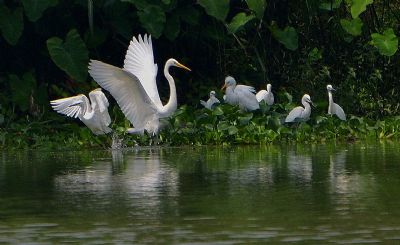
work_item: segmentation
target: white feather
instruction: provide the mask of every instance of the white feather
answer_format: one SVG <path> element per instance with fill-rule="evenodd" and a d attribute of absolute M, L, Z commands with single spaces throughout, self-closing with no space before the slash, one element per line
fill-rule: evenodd
<path fill-rule="evenodd" d="M 215 91 L 211 91 L 209 96 L 210 96 L 208 100 L 206 101 L 208 102 L 206 102 L 202 100 L 200 100 L 200 103 L 206 108 L 210 110 L 212 110 L 214 105 L 217 104 L 221 103 L 220 102 L 216 97 L 215 95 Z"/>
<path fill-rule="evenodd" d="M 291 110 L 288 115 L 285 119 L 285 122 L 291 122 L 306 121 L 310 118 L 311 112 L 311 107 L 309 103 L 312 103 L 311 100 L 310 96 L 308 94 L 304 94 L 301 101 L 304 107 L 298 106 Z"/>
<path fill-rule="evenodd" d="M 111 132 L 113 130 L 107 126 L 111 123 L 111 120 L 107 109 L 109 105 L 108 101 L 103 92 L 99 89 L 95 89 L 88 94 L 91 100 L 91 104 L 88 98 L 84 95 L 79 95 L 61 99 L 50 101 L 52 108 L 59 113 L 68 116 L 68 117 L 79 118 L 94 134 L 99 135 Z"/>
<path fill-rule="evenodd" d="M 127 71 L 121 69 L 117 67 L 95 60 L 91 60 L 89 64 L 89 73 L 98 84 L 105 89 L 110 92 L 117 102 L 126 117 L 138 131 L 143 131 L 147 126 L 148 122 L 153 121 L 157 111 L 153 101 L 150 99 L 142 85 L 136 76 Z"/>
<path fill-rule="evenodd" d="M 137 40 L 134 36 L 131 41 L 129 46 L 125 57 L 123 69 L 131 73 L 136 76 L 151 99 L 157 108 L 162 108 L 162 103 L 158 91 L 156 82 L 156 78 L 158 69 L 157 64 L 154 63 L 153 49 L 150 35 L 145 34 L 143 38 L 139 35 Z"/>
<path fill-rule="evenodd" d="M 249 86 L 245 85 L 237 85 L 237 84 L 234 78 L 230 76 L 229 76 L 225 78 L 225 85 L 226 89 L 224 99 L 226 103 L 233 105 L 239 105 L 240 108 L 245 111 L 250 111 L 254 110 L 259 109 L 259 104 L 255 95 L 255 91 L 254 87 Z"/>

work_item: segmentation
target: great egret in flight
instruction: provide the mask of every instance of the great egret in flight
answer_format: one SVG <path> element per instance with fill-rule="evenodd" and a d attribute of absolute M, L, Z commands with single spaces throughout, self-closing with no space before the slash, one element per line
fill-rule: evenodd
<path fill-rule="evenodd" d="M 210 110 L 212 110 L 214 105 L 217 104 L 221 103 L 220 102 L 216 97 L 216 93 L 215 91 L 211 91 L 209 95 L 209 100 L 208 98 L 207 102 L 202 100 L 200 100 L 200 103 L 206 108 Z"/>
<path fill-rule="evenodd" d="M 229 76 L 228 75 L 225 79 L 225 83 L 222 89 L 226 89 L 224 99 L 228 104 L 235 105 L 239 105 L 240 108 L 245 111 L 252 111 L 258 109 L 259 109 L 259 104 L 255 95 L 255 90 L 253 87 L 245 85 L 237 85 L 236 81 L 233 77 Z"/>
<path fill-rule="evenodd" d="M 335 90 L 331 85 L 327 85 L 327 88 L 329 100 L 328 114 L 332 114 L 331 115 L 335 114 L 342 120 L 346 120 L 346 116 L 344 111 L 338 104 L 334 103 L 332 93 L 332 91 L 336 91 Z"/>
<path fill-rule="evenodd" d="M 113 130 L 107 126 L 111 123 L 111 120 L 108 111 L 109 102 L 106 97 L 100 88 L 94 90 L 89 93 L 90 102 L 86 96 L 82 94 L 76 96 L 50 101 L 52 108 L 59 113 L 71 117 L 76 118 L 78 117 L 94 134 L 99 135 L 109 133 Z"/>
<path fill-rule="evenodd" d="M 272 106 L 274 102 L 274 96 L 271 90 L 271 84 L 267 84 L 267 90 L 260 90 L 256 95 L 257 101 L 260 102 L 263 100 L 265 101 L 267 105 Z"/>
<path fill-rule="evenodd" d="M 304 94 L 301 101 L 304 107 L 304 108 L 300 106 L 296 107 L 290 111 L 290 112 L 287 117 L 286 116 L 285 122 L 292 122 L 307 121 L 309 118 L 311 113 L 311 109 L 310 102 L 312 105 L 312 102 L 310 97 L 308 94 Z"/>
<path fill-rule="evenodd" d="M 128 128 L 128 133 L 136 133 L 143 134 L 145 129 L 151 135 L 157 134 L 160 128 L 160 124 L 159 119 L 171 116 L 177 108 L 177 99 L 175 83 L 173 78 L 169 72 L 169 68 L 173 66 L 185 69 L 189 71 L 191 70 L 174 59 L 168 59 L 164 67 L 164 74 L 169 84 L 170 94 L 168 103 L 164 106 L 160 99 L 156 83 L 157 69 L 157 64 L 154 63 L 153 50 L 151 36 L 145 34 L 143 38 L 139 35 L 137 39 L 133 36 L 127 51 L 124 62 L 124 66 L 122 69 L 96 60 L 91 60 L 89 64 L 89 73 L 98 84 L 105 89 L 110 92 L 117 102 L 127 119 L 131 122 L 134 128 Z"/>

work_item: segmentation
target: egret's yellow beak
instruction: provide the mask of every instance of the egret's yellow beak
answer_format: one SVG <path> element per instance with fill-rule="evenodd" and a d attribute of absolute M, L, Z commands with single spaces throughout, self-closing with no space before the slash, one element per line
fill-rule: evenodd
<path fill-rule="evenodd" d="M 182 68 L 186 70 L 191 71 L 191 69 L 182 64 L 178 62 L 177 62 L 176 66 Z"/>
<path fill-rule="evenodd" d="M 222 90 L 224 90 L 227 86 L 226 82 L 221 89 Z"/>

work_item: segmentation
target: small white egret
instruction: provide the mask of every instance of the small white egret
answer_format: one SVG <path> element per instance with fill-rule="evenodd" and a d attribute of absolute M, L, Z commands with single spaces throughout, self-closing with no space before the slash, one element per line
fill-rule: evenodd
<path fill-rule="evenodd" d="M 259 109 L 259 104 L 255 95 L 255 90 L 253 87 L 245 85 L 237 85 L 236 81 L 233 77 L 229 76 L 228 75 L 225 79 L 225 83 L 222 89 L 226 88 L 224 100 L 229 104 L 234 105 L 239 105 L 239 108 L 245 111 L 252 111 L 258 109 Z"/>
<path fill-rule="evenodd" d="M 206 108 L 210 110 L 212 110 L 215 105 L 220 103 L 220 101 L 216 97 L 216 93 L 215 91 L 211 91 L 209 95 L 210 98 L 209 98 L 206 103 L 206 101 L 200 100 L 200 103 Z"/>
<path fill-rule="evenodd" d="M 158 67 L 154 62 L 153 51 L 151 36 L 145 34 L 143 40 L 140 34 L 136 40 L 135 36 L 130 43 L 124 61 L 124 66 L 122 69 L 96 60 L 91 60 L 89 64 L 89 73 L 98 84 L 105 89 L 110 92 L 117 102 L 125 116 L 132 124 L 135 127 L 128 129 L 128 133 L 136 133 L 143 134 L 145 129 L 150 135 L 156 135 L 160 128 L 160 124 L 159 119 L 171 116 L 177 108 L 177 99 L 175 83 L 173 78 L 169 72 L 169 68 L 173 66 L 185 69 L 189 71 L 191 70 L 174 59 L 168 59 L 164 67 L 164 74 L 169 84 L 170 93 L 169 100 L 166 105 L 162 104 L 157 88 L 156 79 Z"/>
<path fill-rule="evenodd" d="M 52 108 L 59 113 L 71 117 L 76 118 L 78 117 L 94 134 L 99 135 L 109 133 L 113 130 L 107 126 L 111 123 L 111 120 L 108 111 L 109 102 L 106 97 L 100 88 L 94 90 L 89 93 L 90 102 L 86 96 L 82 94 L 76 96 L 50 101 Z"/>
<path fill-rule="evenodd" d="M 328 114 L 332 115 L 336 114 L 340 120 L 346 120 L 346 116 L 344 111 L 338 104 L 334 103 L 332 93 L 332 91 L 336 91 L 335 90 L 331 85 L 327 85 L 328 96 L 329 98 Z"/>
<path fill-rule="evenodd" d="M 286 116 L 285 122 L 294 122 L 307 121 L 309 118 L 311 114 L 311 109 L 310 102 L 312 105 L 312 102 L 310 97 L 308 94 L 304 94 L 302 98 L 301 102 L 304 107 L 304 108 L 300 106 L 296 107 L 290 111 L 290 112 L 287 117 Z"/>
<path fill-rule="evenodd" d="M 256 95 L 257 101 L 260 102 L 263 100 L 265 101 L 267 105 L 272 106 L 274 102 L 274 96 L 271 90 L 271 84 L 267 84 L 267 90 L 260 90 Z"/>

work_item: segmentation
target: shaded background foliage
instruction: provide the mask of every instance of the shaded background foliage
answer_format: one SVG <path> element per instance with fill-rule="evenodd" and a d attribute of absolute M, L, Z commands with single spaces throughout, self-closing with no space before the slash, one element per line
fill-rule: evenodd
<path fill-rule="evenodd" d="M 227 74 L 233 75 L 241 83 L 247 83 L 259 89 L 264 88 L 266 80 L 272 83 L 274 92 L 288 92 L 294 95 L 294 101 L 299 101 L 302 95 L 307 92 L 322 105 L 320 110 L 325 112 L 327 83 L 333 84 L 339 91 L 336 98 L 348 113 L 376 118 L 399 113 L 399 93 L 400 61 L 398 49 L 398 36 L 400 29 L 400 2 L 384 0 L 310 0 L 306 1 L 264 0 L 106 0 L 86 1 L 36 0 L 6 1 L 0 0 L 0 103 L 0 123 L 8 126 L 16 119 L 32 121 L 38 119 L 55 118 L 54 113 L 50 113 L 49 100 L 78 93 L 86 94 L 98 85 L 87 75 L 87 65 L 89 58 L 96 59 L 118 66 L 122 65 L 128 44 L 133 35 L 148 33 L 152 34 L 156 61 L 161 68 L 167 58 L 174 57 L 193 69 L 192 73 L 176 73 L 179 104 L 197 105 L 200 98 L 205 98 L 211 89 L 218 90 Z M 159 84 L 162 96 L 165 101 L 169 91 L 163 76 L 159 74 Z M 121 114 L 114 109 L 115 117 L 122 118 Z"/>

